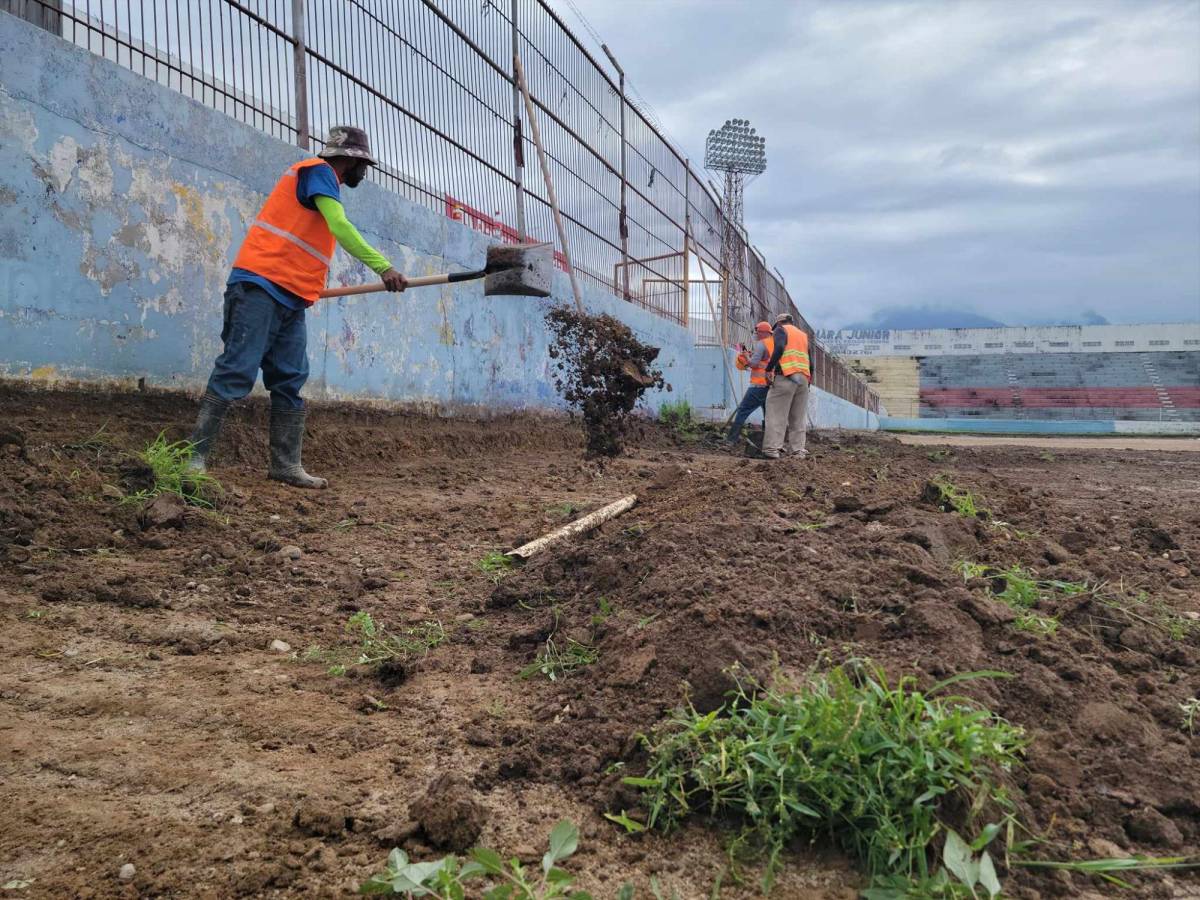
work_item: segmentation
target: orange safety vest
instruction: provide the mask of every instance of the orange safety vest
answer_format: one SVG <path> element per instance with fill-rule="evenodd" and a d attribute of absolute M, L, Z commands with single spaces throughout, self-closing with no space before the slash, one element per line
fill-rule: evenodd
<path fill-rule="evenodd" d="M 781 371 L 784 376 L 790 376 L 797 373 L 803 373 L 806 379 L 811 383 L 811 366 L 808 352 L 809 346 L 809 341 L 807 333 L 793 325 L 785 323 L 783 327 L 787 338 L 785 348 L 780 358 L 779 365 Z"/>
<path fill-rule="evenodd" d="M 336 242 L 321 212 L 303 207 L 297 198 L 297 180 L 302 169 L 318 165 L 328 165 L 324 159 L 312 158 L 291 165 L 274 187 L 250 228 L 234 262 L 234 267 L 244 269 L 262 277 L 299 296 L 312 305 L 325 285 Z"/>
<path fill-rule="evenodd" d="M 766 365 L 773 352 L 773 337 L 758 338 L 766 345 L 766 357 L 760 364 L 753 366 L 749 365 L 750 354 L 744 351 L 739 353 L 735 361 L 736 368 L 740 371 L 750 370 L 752 385 L 767 386 L 766 373 Z"/>

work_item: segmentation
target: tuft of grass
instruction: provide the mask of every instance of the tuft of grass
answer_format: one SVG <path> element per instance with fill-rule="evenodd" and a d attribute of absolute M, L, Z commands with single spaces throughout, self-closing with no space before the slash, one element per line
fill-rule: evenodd
<path fill-rule="evenodd" d="M 1178 611 L 1159 599 L 1153 598 L 1144 590 L 1131 595 L 1124 588 L 1122 584 L 1114 591 L 1101 590 L 1097 592 L 1096 598 L 1099 604 L 1110 609 L 1118 610 L 1130 619 L 1155 628 L 1161 631 L 1172 640 L 1179 641 L 1184 640 L 1193 634 L 1200 634 L 1200 624 L 1184 617 Z"/>
<path fill-rule="evenodd" d="M 976 495 L 953 484 L 944 474 L 933 479 L 927 488 L 927 493 L 934 502 L 945 511 L 952 511 L 963 517 L 975 519 L 991 519 L 991 512 L 981 505 Z"/>
<path fill-rule="evenodd" d="M 949 448 L 939 448 L 926 454 L 929 461 L 939 462 L 948 460 L 954 457 L 954 451 Z"/>
<path fill-rule="evenodd" d="M 462 900 L 466 897 L 483 897 L 489 900 L 592 900 L 592 894 L 570 888 L 575 878 L 557 864 L 570 857 L 578 849 L 579 833 L 575 824 L 564 820 L 555 825 L 549 835 L 547 851 L 542 858 L 540 870 L 529 871 L 516 857 L 505 861 L 497 851 L 481 847 L 471 850 L 469 860 L 460 860 L 453 854 L 434 861 L 418 863 L 410 862 L 404 850 L 397 848 L 391 851 L 384 871 L 374 876 L 360 886 L 359 893 L 366 895 L 398 894 L 407 897 L 431 897 L 437 900 Z M 490 890 L 464 886 L 475 881 L 489 882 Z"/>
<path fill-rule="evenodd" d="M 590 665 L 599 660 L 599 651 L 591 646 L 569 638 L 565 646 L 560 648 L 551 637 L 546 640 L 543 648 L 532 663 L 520 670 L 519 674 L 522 679 L 527 679 L 540 672 L 552 681 L 556 681 L 584 666 Z"/>
<path fill-rule="evenodd" d="M 1197 716 L 1200 715 L 1200 698 L 1192 697 L 1179 704 L 1182 715 L 1181 730 L 1187 731 L 1189 735 L 1194 735 Z"/>
<path fill-rule="evenodd" d="M 966 560 L 959 560 L 953 566 L 966 580 L 983 577 L 1001 580 L 1004 588 L 995 594 L 995 598 L 1006 604 L 1018 614 L 1012 624 L 1015 629 L 1051 638 L 1056 634 L 1060 623 L 1057 617 L 1039 614 L 1031 611 L 1040 603 L 1056 595 L 1073 596 L 1085 593 L 1095 593 L 1098 589 L 1084 582 L 1038 579 L 1032 571 L 1015 564 L 1006 568 L 1000 568 Z"/>
<path fill-rule="evenodd" d="M 707 714 L 678 709 L 645 743 L 650 759 L 646 776 L 623 780 L 643 790 L 649 828 L 672 830 L 697 811 L 742 822 L 730 850 L 733 857 L 750 850 L 767 856 L 764 889 L 770 886 L 788 844 L 798 837 L 825 835 L 859 861 L 875 880 L 891 877 L 925 880 L 933 876 L 928 854 L 945 827 L 941 816 L 950 810 L 1008 809 L 1010 805 L 996 773 L 1015 764 L 1024 745 L 1023 731 L 963 698 L 936 696 L 946 683 L 921 693 L 911 677 L 890 684 L 882 670 L 863 660 L 812 675 L 797 690 L 765 689 L 752 694 L 741 688 L 726 706 Z M 975 673 L 972 677 L 992 677 L 1003 673 Z"/>
<path fill-rule="evenodd" d="M 213 508 L 212 498 L 219 496 L 222 491 L 220 483 L 209 473 L 189 471 L 188 467 L 195 445 L 187 440 L 168 442 L 165 437 L 165 432 L 161 432 L 141 453 L 140 457 L 152 470 L 154 477 L 154 488 L 127 495 L 122 502 L 131 503 L 140 503 L 164 493 L 174 493 L 190 504 L 206 508 Z"/>
<path fill-rule="evenodd" d="M 689 402 L 684 399 L 674 403 L 668 402 L 661 405 L 659 411 L 659 421 L 669 428 L 679 438 L 686 441 L 695 441 L 699 434 L 700 424 Z"/>
<path fill-rule="evenodd" d="M 510 556 L 498 551 L 493 551 L 486 554 L 482 559 L 478 561 L 477 566 L 494 584 L 498 584 L 513 569 L 514 561 Z"/>
<path fill-rule="evenodd" d="M 344 675 L 352 666 L 375 668 L 387 663 L 405 664 L 425 657 L 430 651 L 445 642 L 448 636 L 440 621 L 427 621 L 399 632 L 391 632 L 365 611 L 358 611 L 348 619 L 344 630 L 358 639 L 358 647 L 327 650 L 315 647 L 309 649 L 304 656 L 305 660 L 327 662 L 330 675 Z"/>
<path fill-rule="evenodd" d="M 1112 873 L 1169 869 L 1191 869 L 1200 868 L 1200 862 L 1184 857 L 1168 857 L 1160 858 L 1135 856 L 1126 858 L 1111 858 L 1075 861 L 1030 860 L 1014 859 L 1010 861 L 1011 865 L 1028 868 L 1054 869 L 1096 876 L 1125 889 L 1133 889 L 1133 886 Z"/>
<path fill-rule="evenodd" d="M 565 520 L 571 518 L 581 511 L 582 507 L 572 502 L 564 502 L 547 507 L 547 511 L 556 517 Z"/>

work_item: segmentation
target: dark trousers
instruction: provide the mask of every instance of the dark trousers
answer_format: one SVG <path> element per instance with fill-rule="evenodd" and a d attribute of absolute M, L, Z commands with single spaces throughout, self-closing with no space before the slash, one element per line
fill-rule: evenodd
<path fill-rule="evenodd" d="M 768 392 L 768 386 L 751 385 L 746 392 L 737 409 L 726 440 L 732 442 L 737 440 L 747 419 L 758 409 L 763 409 L 765 414 L 765 405 Z"/>
<path fill-rule="evenodd" d="M 272 405 L 286 409 L 303 409 L 304 405 L 300 392 L 308 377 L 309 369 L 306 347 L 306 326 L 304 309 L 293 310 L 277 302 L 263 289 L 249 283 L 235 283 L 227 286 L 224 301 L 224 321 L 221 336 L 225 348 L 216 361 L 208 383 L 208 392 L 226 401 L 238 400 L 250 393 L 261 369 L 264 387 L 270 392 Z"/>

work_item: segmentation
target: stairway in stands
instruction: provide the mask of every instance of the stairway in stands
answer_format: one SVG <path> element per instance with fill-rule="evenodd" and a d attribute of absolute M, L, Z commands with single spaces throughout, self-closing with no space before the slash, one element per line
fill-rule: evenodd
<path fill-rule="evenodd" d="M 1022 418 L 1024 404 L 1020 387 L 1014 365 L 1010 356 L 1006 353 L 1004 356 L 1004 370 L 1008 385 L 1012 393 L 1012 418 Z"/>
<path fill-rule="evenodd" d="M 1164 421 L 1180 421 L 1180 416 L 1169 394 L 1163 384 L 1153 360 L 1147 354 L 1140 354 L 1142 367 L 1158 398 L 1162 410 Z"/>

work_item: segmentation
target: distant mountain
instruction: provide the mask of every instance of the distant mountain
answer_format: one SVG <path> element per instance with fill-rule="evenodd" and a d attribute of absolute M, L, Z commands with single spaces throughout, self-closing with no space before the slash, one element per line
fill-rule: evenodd
<path fill-rule="evenodd" d="M 877 311 L 869 321 L 855 323 L 842 326 L 844 330 L 857 329 L 887 329 L 896 330 L 919 329 L 1003 327 L 1005 323 L 982 315 L 960 310 L 924 307 L 893 307 Z"/>

